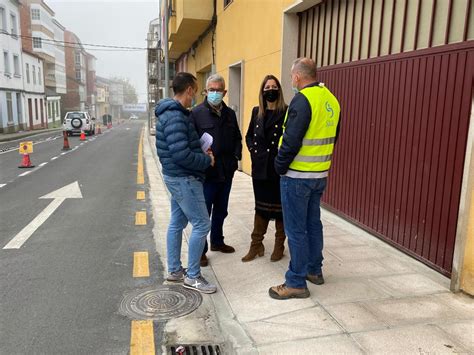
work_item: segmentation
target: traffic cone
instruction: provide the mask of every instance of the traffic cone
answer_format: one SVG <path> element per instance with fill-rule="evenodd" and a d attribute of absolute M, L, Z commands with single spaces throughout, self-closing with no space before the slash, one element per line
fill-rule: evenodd
<path fill-rule="evenodd" d="M 23 156 L 21 164 L 19 167 L 20 168 L 32 168 L 35 166 L 33 165 L 32 164 L 29 155 L 30 154 L 23 154 Z"/>
<path fill-rule="evenodd" d="M 97 127 L 97 128 L 96 132 L 97 130 L 96 134 L 102 134 L 101 129 L 100 123 Z"/>
<path fill-rule="evenodd" d="M 62 150 L 64 151 L 69 150 L 71 149 L 69 145 L 68 136 L 66 131 L 63 131 L 63 146 Z"/>
<path fill-rule="evenodd" d="M 85 141 L 86 139 L 86 138 L 85 134 L 83 130 L 81 130 L 80 139 L 80 141 Z"/>

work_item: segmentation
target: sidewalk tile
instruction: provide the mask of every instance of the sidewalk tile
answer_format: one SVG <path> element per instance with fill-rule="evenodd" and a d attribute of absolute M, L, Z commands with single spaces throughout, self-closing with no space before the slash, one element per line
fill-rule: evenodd
<path fill-rule="evenodd" d="M 386 267 L 381 264 L 376 260 L 361 260 L 359 261 L 342 261 L 338 263 L 331 265 L 331 267 L 327 266 L 323 268 L 323 272 L 328 279 L 333 278 L 367 278 L 371 276 L 380 276 L 391 275 L 394 273 Z"/>
<path fill-rule="evenodd" d="M 350 333 L 388 328 L 388 326 L 385 322 L 374 315 L 360 303 L 346 303 L 344 304 L 340 304 L 328 306 L 325 307 L 328 312 L 333 316 L 346 331 Z"/>
<path fill-rule="evenodd" d="M 441 354 L 465 352 L 464 348 L 456 342 L 450 339 L 449 335 L 432 325 L 420 325 L 408 327 L 374 331 L 352 334 L 352 336 L 368 354 Z"/>
<path fill-rule="evenodd" d="M 336 335 L 334 336 L 330 336 L 311 339 L 301 340 L 296 343 L 294 342 L 278 343 L 266 346 L 259 347 L 259 353 L 262 355 L 305 354 L 363 354 L 363 353 L 357 343 L 347 335 Z"/>
<path fill-rule="evenodd" d="M 368 245 L 367 241 L 352 235 L 346 233 L 341 235 L 336 236 L 328 235 L 324 235 L 324 247 L 331 249 L 339 247 L 345 247 L 364 246 Z"/>
<path fill-rule="evenodd" d="M 456 294 L 449 292 L 445 292 L 447 293 L 442 293 L 430 296 L 437 301 L 442 302 L 452 308 L 458 311 L 463 313 L 466 318 L 474 319 L 474 302 L 473 298 L 467 295 L 460 293 Z"/>
<path fill-rule="evenodd" d="M 458 342 L 471 352 L 474 353 L 474 320 L 470 320 L 466 321 L 453 323 L 448 323 L 437 325 L 442 329 L 451 336 L 454 340 Z"/>
<path fill-rule="evenodd" d="M 328 305 L 358 301 L 372 299 L 389 298 L 389 295 L 377 289 L 376 285 L 371 284 L 369 281 L 361 280 L 351 280 L 351 279 L 336 281 L 333 282 L 331 279 L 327 279 L 325 284 L 319 286 L 308 283 L 308 286 L 314 299 L 322 305 Z"/>
<path fill-rule="evenodd" d="M 314 307 L 309 309 L 304 309 L 256 322 L 247 323 L 246 326 L 248 333 L 253 338 L 257 345 L 273 344 L 285 339 L 285 341 L 297 341 L 297 340 L 323 336 L 334 334 L 342 333 L 342 330 L 327 312 L 320 307 Z"/>
<path fill-rule="evenodd" d="M 330 252 L 343 261 L 358 260 L 366 260 L 382 258 L 386 258 L 389 256 L 383 249 L 375 247 L 369 246 L 352 246 L 350 247 L 335 247 L 329 248 Z"/>
<path fill-rule="evenodd" d="M 388 291 L 393 296 L 398 297 L 402 297 L 420 295 L 444 292 L 448 291 L 447 289 L 429 278 L 421 274 L 406 274 L 404 275 L 400 275 L 380 277 L 375 279 L 373 279 Z"/>
<path fill-rule="evenodd" d="M 400 299 L 394 299 L 378 301 L 365 302 L 366 307 L 380 319 L 385 320 L 389 325 L 393 326 L 405 324 L 424 323 L 443 320 L 458 319 L 463 319 L 463 314 L 454 310 L 446 305 L 428 296 L 416 297 Z"/>

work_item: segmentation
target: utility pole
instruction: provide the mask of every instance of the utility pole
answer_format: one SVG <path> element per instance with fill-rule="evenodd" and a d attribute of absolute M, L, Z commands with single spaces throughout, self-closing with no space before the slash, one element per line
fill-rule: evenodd
<path fill-rule="evenodd" d="M 169 10 L 169 0 L 163 0 L 161 1 L 165 1 L 165 7 L 164 12 L 165 10 L 164 19 L 164 48 L 165 64 L 164 62 L 165 68 L 165 92 L 164 94 L 165 98 L 169 98 L 169 56 L 168 51 L 169 45 L 168 40 L 168 36 Z"/>

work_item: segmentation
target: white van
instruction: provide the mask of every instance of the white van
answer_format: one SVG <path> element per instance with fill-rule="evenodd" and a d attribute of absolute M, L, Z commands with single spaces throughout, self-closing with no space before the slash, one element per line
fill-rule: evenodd
<path fill-rule="evenodd" d="M 64 118 L 63 123 L 63 128 L 67 133 L 70 136 L 76 133 L 80 134 L 82 130 L 87 135 L 95 135 L 95 122 L 90 116 L 88 112 L 83 112 L 77 111 L 75 112 L 67 112 Z"/>

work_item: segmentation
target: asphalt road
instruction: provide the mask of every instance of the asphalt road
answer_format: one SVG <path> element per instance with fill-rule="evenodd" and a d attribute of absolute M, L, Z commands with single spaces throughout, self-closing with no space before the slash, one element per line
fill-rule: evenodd
<path fill-rule="evenodd" d="M 63 137 L 49 139 L 35 145 L 31 159 L 36 169 L 18 169 L 21 158 L 16 150 L 0 153 L 0 354 L 32 353 L 37 354 L 114 354 L 129 353 L 131 320 L 119 314 L 118 309 L 124 294 L 138 288 L 161 284 L 159 272 L 162 268 L 156 255 L 152 231 L 152 217 L 147 218 L 147 225 L 135 226 L 135 212 L 149 211 L 148 182 L 137 186 L 137 172 L 138 150 L 143 120 L 119 125 L 99 136 L 88 138 L 88 142 L 81 145 L 78 137 L 70 137 L 70 145 L 77 148 L 62 155 Z M 77 181 L 83 198 L 67 198 L 30 236 L 19 249 L 5 249 L 6 245 L 39 215 L 53 200 L 40 197 Z M 134 255 L 138 251 L 148 251 L 150 277 L 133 277 Z M 145 201 L 137 200 L 137 190 L 145 190 Z"/>

